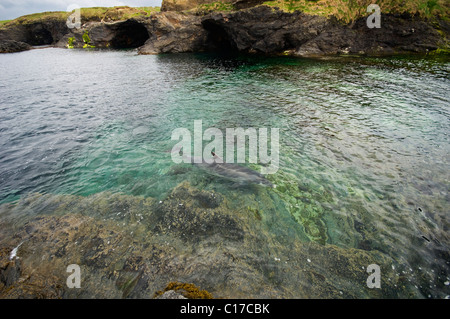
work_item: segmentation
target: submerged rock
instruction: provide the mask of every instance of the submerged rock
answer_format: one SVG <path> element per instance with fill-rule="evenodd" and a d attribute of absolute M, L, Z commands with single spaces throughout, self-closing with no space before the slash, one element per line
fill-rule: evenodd
<path fill-rule="evenodd" d="M 46 195 L 36 194 L 22 199 L 15 204 L 0 205 L 0 249 L 3 253 L 0 262 L 1 273 L 0 298 L 34 297 L 53 298 L 152 298 L 155 292 L 163 289 L 171 281 L 188 282 L 206 290 L 216 298 L 350 298 L 420 296 L 420 292 L 411 285 L 400 282 L 391 266 L 396 261 L 376 250 L 371 251 L 348 249 L 305 241 L 301 230 L 287 211 L 277 210 L 268 198 L 260 202 L 250 197 L 246 199 L 249 206 L 240 205 L 239 197 L 231 203 L 228 198 L 214 192 L 192 188 L 188 183 L 182 183 L 163 200 L 116 194 L 102 193 L 86 197 L 67 195 Z M 368 275 L 366 271 L 369 264 L 377 264 L 382 268 L 381 289 L 368 289 L 366 282 Z M 73 264 L 79 265 L 81 270 L 81 288 L 69 288 L 66 284 L 68 276 L 67 267 Z M 9 260 L 10 251 L 22 242 L 18 253 L 20 268 L 15 260 Z"/>
<path fill-rule="evenodd" d="M 185 297 L 180 293 L 178 293 L 173 290 L 169 290 L 154 298 L 157 299 L 188 299 Z"/>

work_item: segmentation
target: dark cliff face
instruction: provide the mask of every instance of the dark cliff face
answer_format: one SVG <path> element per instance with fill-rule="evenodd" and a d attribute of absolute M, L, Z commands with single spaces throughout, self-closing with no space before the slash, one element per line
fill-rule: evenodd
<path fill-rule="evenodd" d="M 92 22 L 86 23 L 81 29 L 71 29 L 62 37 L 58 41 L 55 45 L 58 47 L 66 47 L 70 38 L 74 39 L 72 43 L 75 48 L 82 48 L 85 44 L 85 42 L 82 35 L 87 34 L 89 38 L 89 44 L 97 48 L 109 48 L 113 49 L 134 48 L 140 47 L 146 42 L 149 37 L 145 19 L 134 18 L 127 20 L 109 23 L 101 22 Z"/>
<path fill-rule="evenodd" d="M 54 45 L 58 47 L 67 47 L 69 37 L 74 37 L 74 47 L 81 47 L 85 44 L 83 40 L 83 34 L 87 32 L 91 40 L 91 44 L 100 48 L 136 48 L 142 46 L 149 37 L 145 19 L 131 19 L 115 22 L 87 22 L 79 29 L 69 29 L 66 24 L 66 20 L 53 20 L 43 20 L 27 24 L 16 24 L 0 31 L 0 42 L 5 49 L 1 52 L 12 52 L 13 46 L 6 50 L 7 45 L 11 47 L 13 41 L 22 45 L 16 48 L 28 49 L 32 46 L 47 45 Z M 20 51 L 20 49 L 14 51 Z"/>
<path fill-rule="evenodd" d="M 294 49 L 316 37 L 327 29 L 333 26 L 326 18 L 317 16 L 311 16 L 300 12 L 288 13 L 263 6 L 247 10 L 238 11 L 230 14 L 216 13 L 211 14 L 205 17 L 202 22 L 204 28 L 210 32 L 210 38 L 219 47 L 223 47 L 228 46 L 242 52 L 272 54 L 281 53 L 287 50 Z M 220 37 L 215 37 L 214 34 L 220 34 Z"/>
<path fill-rule="evenodd" d="M 213 34 L 220 34 L 220 37 L 210 36 L 213 41 L 220 42 L 218 46 L 222 47 L 227 44 L 230 48 L 234 48 L 241 52 L 272 54 L 282 53 L 303 56 L 309 56 L 329 54 L 380 54 L 426 52 L 435 50 L 446 41 L 430 23 L 408 16 L 382 15 L 382 28 L 367 28 L 366 18 L 361 18 L 351 25 L 343 25 L 332 19 L 328 19 L 324 17 L 307 15 L 300 12 L 288 13 L 263 6 L 250 9 L 238 11 L 233 13 L 214 13 L 205 17 L 202 21 L 204 28 Z"/>
<path fill-rule="evenodd" d="M 30 47 L 26 45 L 41 45 L 50 44 L 66 48 L 70 37 L 74 47 L 84 47 L 83 34 L 88 32 L 90 40 L 90 44 L 98 48 L 138 48 L 139 54 L 152 54 L 178 52 L 216 51 L 271 54 L 284 54 L 300 56 L 313 56 L 331 54 L 368 54 L 423 53 L 435 50 L 440 47 L 448 47 L 448 37 L 449 23 L 442 21 L 432 23 L 408 16 L 382 15 L 380 29 L 371 29 L 367 27 L 365 18 L 361 18 L 350 25 L 343 25 L 335 20 L 319 16 L 308 15 L 298 11 L 290 13 L 265 6 L 259 6 L 251 8 L 227 13 L 214 12 L 206 15 L 201 15 L 173 12 L 159 12 L 150 16 L 109 23 L 105 22 L 87 22 L 79 29 L 68 29 L 65 22 L 60 20 L 45 20 L 25 25 L 19 24 L 0 31 L 1 52 L 19 51 Z M 17 43 L 6 40 L 13 40 Z"/>
<path fill-rule="evenodd" d="M 175 12 L 162 12 L 154 15 L 147 20 L 146 24 L 150 37 L 144 45 L 137 50 L 141 54 L 175 53 L 188 52 L 198 52 L 207 50 L 208 46 L 207 41 L 207 32 L 203 27 L 201 23 L 201 17 L 194 15 L 187 15 Z"/>
<path fill-rule="evenodd" d="M 27 43 L 30 45 L 48 45 L 53 44 L 65 34 L 68 30 L 65 20 L 60 20 L 53 19 L 49 20 L 38 21 L 27 24 L 16 24 L 6 29 L 0 30 L 0 40 L 13 40 Z"/>
<path fill-rule="evenodd" d="M 366 54 L 425 53 L 435 50 L 448 43 L 448 23 L 442 21 L 439 27 L 440 33 L 431 23 L 409 16 L 382 15 L 381 29 L 372 29 L 367 26 L 365 18 L 361 18 L 350 25 L 344 25 L 335 20 L 319 16 L 308 15 L 298 11 L 292 13 L 288 13 L 265 6 L 259 6 L 253 8 L 227 13 L 211 13 L 205 16 L 184 15 L 176 12 L 165 12 L 154 16 L 149 28 L 150 38 L 138 51 L 143 54 L 155 54 L 163 52 L 178 52 L 211 51 L 271 54 L 285 54 L 299 56 L 317 56 L 331 54 Z"/>
<path fill-rule="evenodd" d="M 446 41 L 432 25 L 426 22 L 407 16 L 387 15 L 383 15 L 381 19 L 382 27 L 378 29 L 376 28 L 371 29 L 367 27 L 365 18 L 358 19 L 353 25 L 346 27 L 336 26 L 326 30 L 312 40 L 297 48 L 296 54 L 300 55 L 329 54 L 367 54 L 371 55 L 399 53 L 425 53 L 436 50 L 440 46 L 444 45 Z"/>
<path fill-rule="evenodd" d="M 68 29 L 65 21 L 61 20 L 52 19 L 50 20 L 46 20 L 25 24 L 17 24 L 13 25 L 8 28 L 0 30 L 0 53 L 16 52 L 31 49 L 31 46 L 48 45 L 55 44 L 64 34 L 68 32 Z"/>

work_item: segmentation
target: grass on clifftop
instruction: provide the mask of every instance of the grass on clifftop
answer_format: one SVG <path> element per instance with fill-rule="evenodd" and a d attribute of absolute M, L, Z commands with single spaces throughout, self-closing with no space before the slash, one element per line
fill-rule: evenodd
<path fill-rule="evenodd" d="M 194 11 L 202 12 L 219 11 L 226 11 L 224 12 L 234 11 L 235 9 L 232 3 L 226 3 L 218 1 L 216 2 L 201 4 L 194 9 Z"/>
<path fill-rule="evenodd" d="M 0 27 L 11 21 L 12 20 L 3 20 L 1 21 L 0 22 Z"/>
<path fill-rule="evenodd" d="M 359 18 L 368 16 L 370 13 L 366 12 L 368 6 L 373 3 L 379 5 L 381 13 L 409 13 L 413 15 L 418 15 L 423 18 L 432 19 L 438 17 L 448 20 L 450 12 L 450 1 L 446 0 L 274 0 L 265 2 L 264 4 L 275 7 L 279 7 L 281 10 L 291 12 L 299 10 L 309 14 L 328 16 L 334 15 L 339 20 L 346 23 L 352 22 Z"/>
<path fill-rule="evenodd" d="M 160 11 L 160 7 L 137 7 L 120 6 L 116 7 L 101 7 L 81 8 L 81 22 L 83 23 L 91 21 L 101 21 L 110 22 L 129 19 L 129 18 L 141 16 L 149 16 L 151 13 Z M 44 20 L 66 20 L 71 13 L 63 11 L 55 11 L 53 12 L 45 12 L 32 14 L 19 17 L 13 20 L 0 21 L 0 27 L 16 24 L 27 24 Z"/>
<path fill-rule="evenodd" d="M 450 0 L 270 0 L 263 3 L 263 5 L 267 5 L 273 7 L 277 7 L 282 10 L 288 12 L 293 12 L 297 10 L 313 15 L 330 16 L 334 16 L 340 21 L 344 23 L 350 23 L 361 17 L 366 17 L 372 13 L 367 13 L 367 7 L 372 3 L 380 5 L 381 13 L 399 14 L 406 13 L 413 15 L 417 15 L 423 18 L 432 20 L 439 17 L 448 21 L 450 14 Z M 225 3 L 219 0 L 211 3 L 200 4 L 196 8 L 188 11 L 202 12 L 206 13 L 214 11 L 223 11 L 228 12 L 236 10 L 232 3 Z"/>

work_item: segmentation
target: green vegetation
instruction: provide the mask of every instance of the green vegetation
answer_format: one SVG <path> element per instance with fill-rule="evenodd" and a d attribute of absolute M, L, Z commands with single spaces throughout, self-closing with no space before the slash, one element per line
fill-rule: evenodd
<path fill-rule="evenodd" d="M 121 6 L 119 7 L 103 7 L 81 8 L 81 19 L 82 23 L 93 21 L 104 21 L 109 22 L 129 19 L 133 17 L 148 16 L 155 12 L 160 11 L 160 7 L 133 7 Z M 54 12 L 45 12 L 32 14 L 19 17 L 13 20 L 1 21 L 0 23 L 0 27 L 13 24 L 28 24 L 45 20 L 61 20 L 65 21 L 71 13 L 63 11 L 56 11 Z"/>
<path fill-rule="evenodd" d="M 430 55 L 442 55 L 440 56 L 450 55 L 450 49 L 447 45 L 447 47 L 438 48 L 438 49 L 427 54 Z"/>
<path fill-rule="evenodd" d="M 203 4 L 199 5 L 196 9 L 196 11 L 201 11 L 205 12 L 214 11 L 231 11 L 235 10 L 233 4 L 229 3 L 225 3 L 218 1 L 219 2 L 215 2 L 207 4 Z"/>
<path fill-rule="evenodd" d="M 213 298 L 212 294 L 205 290 L 201 290 L 196 286 L 195 285 L 190 283 L 170 282 L 167 286 L 163 291 L 158 291 L 154 294 L 154 298 L 155 298 L 161 295 L 165 292 L 171 290 L 181 293 L 183 296 L 189 299 L 213 299 Z"/>
<path fill-rule="evenodd" d="M 90 44 L 91 40 L 89 36 L 88 31 L 86 30 L 83 35 L 82 38 L 83 38 L 83 42 L 85 43 L 83 47 L 83 48 L 87 49 L 85 48 L 94 48 L 96 47 Z"/>
<path fill-rule="evenodd" d="M 108 21 L 106 22 L 124 20 L 134 17 L 144 16 L 148 16 L 153 13 L 160 11 L 160 7 L 135 7 L 121 6 L 112 8 L 104 7 L 81 8 L 81 17 L 82 21 Z"/>
<path fill-rule="evenodd" d="M 65 21 L 69 15 L 69 13 L 65 12 L 41 12 L 43 13 L 38 13 L 22 16 L 12 20 L 8 20 L 2 21 L 0 23 L 0 29 L 6 28 L 10 26 L 27 24 L 37 22 L 44 20 L 63 20 Z"/>
<path fill-rule="evenodd" d="M 1 21 L 0 22 L 0 27 L 4 26 L 5 25 L 9 22 L 13 20 L 3 20 Z"/>
<path fill-rule="evenodd" d="M 86 30 L 82 37 L 84 42 L 87 44 L 89 44 L 91 40 L 90 39 L 89 34 L 88 36 L 88 31 Z"/>
<path fill-rule="evenodd" d="M 371 13 L 365 12 L 369 4 L 374 3 L 379 5 L 382 13 L 409 13 L 413 15 L 418 15 L 423 18 L 432 19 L 439 17 L 448 20 L 450 9 L 450 2 L 446 0 L 410 0 L 406 1 L 400 0 L 379 0 L 375 1 L 371 0 L 296 0 L 274 0 L 263 3 L 266 5 L 279 8 L 284 11 L 292 12 L 298 10 L 302 11 L 308 14 L 312 14 L 326 16 L 334 16 L 339 20 L 345 23 L 349 23 L 359 18 L 365 17 Z"/>
<path fill-rule="evenodd" d="M 75 38 L 73 37 L 69 37 L 68 40 L 67 48 L 72 49 L 74 48 L 74 44 Z"/>

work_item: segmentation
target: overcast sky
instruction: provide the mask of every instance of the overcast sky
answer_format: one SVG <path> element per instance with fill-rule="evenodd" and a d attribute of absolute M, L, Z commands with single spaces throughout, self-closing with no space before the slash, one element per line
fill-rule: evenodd
<path fill-rule="evenodd" d="M 126 5 L 131 7 L 152 6 L 160 6 L 162 1 L 163 0 L 0 0 L 0 20 L 9 20 L 27 14 L 48 11 L 66 11 L 69 5 L 75 4 L 81 7 L 94 7 L 99 6 L 104 7 L 108 7 Z"/>

